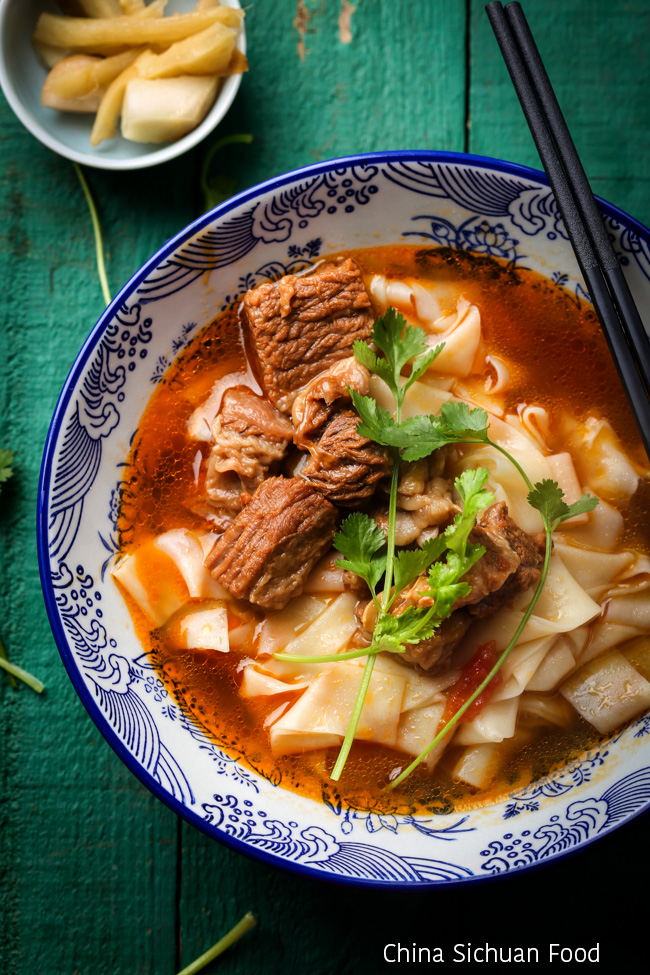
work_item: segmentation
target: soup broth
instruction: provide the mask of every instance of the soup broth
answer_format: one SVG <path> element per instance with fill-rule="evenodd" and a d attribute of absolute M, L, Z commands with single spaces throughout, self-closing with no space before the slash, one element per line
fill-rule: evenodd
<path fill-rule="evenodd" d="M 489 802 L 548 773 L 602 741 L 602 735 L 555 690 L 529 693 L 529 709 L 520 709 L 514 734 L 493 748 L 483 789 L 462 778 L 458 770 L 471 747 L 452 740 L 432 771 L 423 764 L 394 793 L 383 790 L 396 770 L 405 768 L 413 758 L 397 748 L 356 740 L 340 782 L 329 779 L 339 747 L 308 750 L 294 754 L 273 754 L 268 729 L 296 698 L 296 691 L 243 698 L 241 692 L 243 670 L 256 656 L 265 614 L 259 607 L 236 600 L 227 607 L 229 631 L 235 643 L 227 653 L 181 647 L 173 624 L 157 625 L 135 597 L 122 587 L 138 636 L 178 707 L 223 750 L 281 786 L 331 803 L 389 812 L 428 811 L 443 813 Z M 468 375 L 448 377 L 448 388 L 458 398 L 490 410 L 503 423 L 508 416 L 520 419 L 531 442 L 541 437 L 545 456 L 570 453 L 584 424 L 605 420 L 629 467 L 643 472 L 645 460 L 624 395 L 592 308 L 535 272 L 506 266 L 495 259 L 449 250 L 398 245 L 351 252 L 379 313 L 377 278 L 394 282 L 416 282 L 437 301 L 439 317 L 453 319 L 462 298 L 480 312 L 481 336 L 472 368 Z M 218 317 L 197 336 L 160 381 L 143 415 L 124 474 L 119 521 L 120 550 L 124 553 L 141 552 L 138 575 L 159 594 L 182 602 L 185 583 L 147 543 L 173 528 L 215 534 L 215 525 L 205 512 L 205 479 L 210 444 L 188 436 L 188 422 L 219 381 L 237 374 L 234 384 L 262 391 L 235 308 Z M 639 478 L 634 491 L 624 492 L 601 476 L 597 486 L 605 510 L 621 513 L 615 551 L 646 552 L 650 502 L 647 478 Z M 589 544 L 589 524 L 567 527 L 565 538 L 579 546 Z M 582 647 L 592 642 L 602 616 L 583 625 Z M 638 638 L 643 624 L 615 644 L 626 649 L 625 637 Z M 318 598 L 332 601 L 341 593 L 322 591 Z M 582 486 L 593 491 L 577 463 Z M 616 576 L 610 585 L 626 585 Z"/>

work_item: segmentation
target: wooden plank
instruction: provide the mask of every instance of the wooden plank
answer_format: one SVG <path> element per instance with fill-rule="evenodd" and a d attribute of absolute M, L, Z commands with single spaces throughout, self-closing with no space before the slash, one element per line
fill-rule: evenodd
<path fill-rule="evenodd" d="M 464 139 L 465 67 L 465 6 L 463 0 L 419 0 L 409 3 L 380 0 L 357 2 L 349 21 L 349 35 L 341 25 L 341 11 L 353 5 L 337 0 L 283 0 L 277 3 L 255 5 L 247 18 L 250 71 L 245 77 L 234 107 L 217 133 L 250 133 L 256 138 L 252 147 L 226 149 L 215 165 L 217 170 L 236 179 L 239 190 L 288 170 L 329 158 L 384 149 L 421 148 L 463 151 Z"/>
<path fill-rule="evenodd" d="M 561 7 L 539 0 L 526 0 L 525 11 L 595 193 L 622 207 L 643 222 L 650 223 L 649 179 L 644 161 L 647 157 L 650 122 L 650 100 L 647 96 L 647 40 L 650 35 L 650 6 L 642 0 L 626 3 L 612 3 L 607 0 L 576 0 Z M 542 168 L 481 1 L 471 0 L 470 132 L 469 151 Z"/>
<path fill-rule="evenodd" d="M 140 786 L 103 741 L 80 705 L 59 661 L 41 602 L 33 542 L 37 474 L 46 430 L 64 377 L 101 306 L 89 219 L 70 164 L 49 153 L 24 132 L 2 100 L 0 107 L 0 148 L 8 165 L 0 191 L 0 272 L 3 282 L 3 355 L 0 360 L 1 439 L 18 451 L 17 475 L 0 500 L 0 627 L 14 659 L 44 678 L 48 690 L 41 700 L 26 689 L 0 688 L 0 734 L 2 789 L 0 852 L 4 891 L 1 972 L 170 975 L 186 963 L 215 941 L 249 908 L 259 916 L 260 927 L 214 969 L 229 974 L 382 971 L 382 947 L 386 940 L 450 945 L 457 939 L 506 943 L 504 931 L 520 931 L 534 945 L 539 927 L 528 906 L 541 900 L 537 874 L 501 884 L 495 911 L 487 908 L 484 887 L 419 898 L 340 889 L 271 869 L 228 850 L 186 825 L 181 826 L 172 814 Z M 344 0 L 280 0 L 251 6 L 248 19 L 251 72 L 230 115 L 213 138 L 229 132 L 253 132 L 255 146 L 226 152 L 215 168 L 237 178 L 240 189 L 290 168 L 331 156 L 383 148 L 464 149 L 465 0 L 355 1 L 347 36 L 339 21 Z M 538 0 L 526 0 L 526 9 L 597 190 L 648 220 L 648 205 L 638 160 L 644 157 L 649 108 L 641 83 L 650 11 L 642 0 L 608 6 L 601 0 L 575 0 L 559 12 Z M 164 241 L 198 213 L 197 164 L 206 146 L 170 165 L 135 174 L 89 173 L 106 232 L 109 280 L 113 291 Z M 481 4 L 472 0 L 471 151 L 538 164 Z M 606 874 L 613 889 L 623 889 L 642 838 L 639 822 L 622 834 L 623 844 L 601 841 L 598 858 L 588 851 L 549 871 L 559 890 L 580 876 L 582 889 L 596 886 Z M 617 965 L 633 958 L 633 928 L 621 922 Z M 550 940 L 572 937 L 574 918 L 557 923 Z M 576 919 L 586 931 L 593 909 L 587 898 Z M 467 933 L 447 918 L 472 917 Z M 600 930 L 604 939 L 618 922 L 615 913 Z M 629 915 L 638 925 L 643 898 L 638 898 Z"/>
<path fill-rule="evenodd" d="M 0 108 L 3 158 L 9 160 L 0 203 L 0 272 L 3 282 L 3 354 L 0 366 L 1 440 L 16 451 L 16 474 L 1 497 L 0 628 L 12 658 L 42 678 L 48 688 L 41 698 L 23 686 L 14 692 L 2 678 L 0 716 L 3 753 L 2 845 L 4 923 L 0 949 L 0 971 L 49 975 L 60 972 L 173 972 L 176 952 L 175 912 L 176 818 L 139 784 L 100 736 L 81 705 L 58 657 L 43 607 L 34 545 L 37 480 L 45 436 L 58 394 L 72 362 L 103 304 L 94 266 L 94 251 L 89 214 L 71 163 L 52 155 L 25 132 L 3 102 Z M 110 249 L 109 274 L 114 287 L 190 216 L 193 204 L 177 167 L 165 172 L 127 176 L 88 174 L 97 196 Z"/>

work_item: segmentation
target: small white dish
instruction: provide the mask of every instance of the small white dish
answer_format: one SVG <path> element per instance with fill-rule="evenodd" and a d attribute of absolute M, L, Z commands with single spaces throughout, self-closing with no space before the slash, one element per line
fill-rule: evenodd
<path fill-rule="evenodd" d="M 64 113 L 42 107 L 40 97 L 47 70 L 40 62 L 34 49 L 31 38 L 39 14 L 45 10 L 60 12 L 56 6 L 46 0 L 0 0 L 0 84 L 10 106 L 23 125 L 42 143 L 55 152 L 82 165 L 109 170 L 130 170 L 143 168 L 166 162 L 186 152 L 206 137 L 224 117 L 233 102 L 241 82 L 241 74 L 225 78 L 214 103 L 204 120 L 193 130 L 177 141 L 160 145 L 131 142 L 119 135 L 95 148 L 90 145 L 89 137 L 95 115 Z M 188 12 L 196 5 L 192 0 L 169 0 L 165 15 Z M 243 25 L 237 43 L 238 49 L 245 53 L 245 29 Z M 225 5 L 240 8 L 239 0 L 221 0 Z"/>

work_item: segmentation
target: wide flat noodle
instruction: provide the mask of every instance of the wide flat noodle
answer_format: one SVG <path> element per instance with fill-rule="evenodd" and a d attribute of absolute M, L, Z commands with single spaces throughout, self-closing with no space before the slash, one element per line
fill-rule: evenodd
<path fill-rule="evenodd" d="M 624 624 L 612 624 L 604 617 L 597 621 L 592 630 L 588 641 L 577 655 L 577 663 L 581 665 L 594 658 L 606 651 L 635 637 L 643 634 L 644 630 L 638 627 Z"/>
<path fill-rule="evenodd" d="M 600 615 L 601 608 L 575 580 L 558 555 L 553 554 L 550 561 L 548 577 L 534 612 L 524 630 L 517 645 L 545 637 L 571 631 Z M 463 643 L 475 646 L 494 640 L 498 651 L 505 649 L 521 620 L 532 595 L 530 591 L 514 600 L 513 607 L 506 606 L 492 618 L 474 625 Z"/>
<path fill-rule="evenodd" d="M 432 742 L 438 732 L 445 705 L 444 701 L 423 708 L 408 711 L 401 716 L 398 729 L 396 745 L 399 749 L 411 755 L 417 756 Z M 433 768 L 453 738 L 453 732 L 449 732 L 432 750 L 424 761 L 429 770 Z"/>
<path fill-rule="evenodd" d="M 572 545 L 561 539 L 556 539 L 554 546 L 554 550 L 560 557 L 574 578 L 588 593 L 593 598 L 598 600 L 612 582 L 617 578 L 632 569 L 638 559 L 635 552 L 629 551 L 610 553 L 603 552 L 595 553 L 594 550 Z"/>
<path fill-rule="evenodd" d="M 448 320 L 442 317 L 443 309 L 455 306 L 458 301 L 458 284 L 453 281 L 443 282 L 439 281 L 425 287 L 415 279 L 390 279 L 378 274 L 372 277 L 369 287 L 369 291 L 381 310 L 385 311 L 388 306 L 394 307 L 413 323 L 423 325 L 430 331 L 445 331 L 448 327 Z"/>
<path fill-rule="evenodd" d="M 340 742 L 346 732 L 363 675 L 363 668 L 353 663 L 342 662 L 326 665 L 318 676 L 313 679 L 301 697 L 271 728 L 271 746 L 275 754 L 286 754 L 307 749 L 326 747 L 334 736 Z M 372 674 L 356 733 L 354 738 L 395 746 L 405 681 L 402 677 L 380 671 Z"/>
<path fill-rule="evenodd" d="M 290 641 L 285 647 L 283 652 L 287 654 L 304 655 L 324 655 L 338 652 L 348 641 L 357 628 L 357 622 L 353 612 L 358 598 L 350 593 L 344 593 L 339 596 L 304 630 Z"/>
<path fill-rule="evenodd" d="M 609 422 L 603 419 L 589 417 L 583 422 L 566 417 L 563 424 L 582 483 L 593 492 L 610 498 L 620 496 L 629 497 L 636 491 L 641 474 L 627 454 Z"/>
<path fill-rule="evenodd" d="M 124 556 L 111 572 L 112 577 L 123 586 L 139 607 L 157 626 L 161 626 L 188 601 L 189 597 L 184 581 L 180 578 L 175 564 L 170 558 L 162 553 L 158 553 L 158 563 L 162 557 L 169 569 L 161 571 L 159 565 L 155 580 L 151 579 L 147 570 L 147 556 L 153 548 L 153 543 L 149 542 L 142 546 L 137 553 L 130 553 Z"/>
<path fill-rule="evenodd" d="M 257 666 L 252 663 L 246 665 L 243 669 L 243 678 L 240 690 L 240 695 L 245 698 L 261 696 L 273 696 L 293 691 L 304 690 L 308 685 L 308 680 L 289 683 L 266 673 Z"/>
<path fill-rule="evenodd" d="M 644 630 L 650 630 L 650 593 L 646 590 L 641 590 L 628 595 L 621 594 L 609 599 L 606 607 L 605 618 L 608 623 L 632 626 Z"/>
<path fill-rule="evenodd" d="M 321 615 L 327 607 L 328 602 L 325 598 L 308 595 L 301 595 L 292 600 L 282 611 L 267 613 L 258 630 L 258 656 L 269 655 L 284 649 L 298 634 L 306 629 L 308 625 Z"/>
<path fill-rule="evenodd" d="M 409 389 L 406 394 L 402 411 L 402 419 L 420 415 L 438 414 L 443 403 L 452 399 L 452 394 L 444 388 L 444 384 L 439 385 L 432 382 L 417 380 Z M 370 394 L 377 402 L 381 406 L 392 414 L 395 415 L 395 403 L 394 398 L 387 385 L 379 377 L 371 375 L 369 384 Z"/>
<path fill-rule="evenodd" d="M 576 667 L 576 660 L 572 651 L 572 644 L 563 633 L 553 644 L 549 651 L 545 654 L 533 676 L 525 685 L 527 691 L 548 692 L 556 689 L 559 684 Z"/>
<path fill-rule="evenodd" d="M 575 707 L 578 712 L 602 734 L 609 733 L 620 725 L 638 715 L 650 706 L 650 684 L 619 651 L 613 650 L 591 661 L 569 678 L 560 688 L 560 693 Z"/>
<path fill-rule="evenodd" d="M 474 745 L 490 742 L 500 742 L 514 735 L 520 697 L 513 697 L 508 699 L 495 702 L 490 701 L 472 721 L 462 724 L 455 737 L 455 744 Z"/>
<path fill-rule="evenodd" d="M 226 607 L 222 605 L 207 608 L 199 607 L 193 609 L 180 619 L 179 626 L 181 640 L 186 648 L 193 650 L 201 649 L 227 653 L 230 649 L 228 633 L 228 615 Z"/>
<path fill-rule="evenodd" d="M 587 523 L 583 525 L 574 525 L 567 521 L 562 527 L 562 535 L 566 535 L 569 539 L 587 547 L 601 551 L 612 551 L 615 547 L 623 528 L 624 521 L 622 513 L 599 497 L 599 502 L 596 508 L 589 513 Z"/>
<path fill-rule="evenodd" d="M 175 608 L 170 611 L 168 615 L 159 620 L 160 615 L 151 603 L 146 589 L 139 577 L 137 570 L 137 560 L 134 554 L 130 553 L 123 556 L 117 564 L 111 571 L 111 576 L 123 586 L 139 607 L 146 615 L 157 622 L 163 622 L 183 604 L 178 602 Z"/>
<path fill-rule="evenodd" d="M 485 789 L 492 783 L 497 773 L 497 764 L 499 751 L 495 744 L 491 743 L 469 747 L 464 750 L 451 773 L 453 778 L 463 781 L 476 788 Z"/>
<path fill-rule="evenodd" d="M 155 547 L 169 556 L 178 568 L 185 581 L 191 598 L 209 598 L 226 599 L 230 598 L 229 594 L 212 576 L 204 564 L 204 551 L 201 542 L 195 533 L 185 529 L 173 529 L 158 536 L 153 543 Z"/>
<path fill-rule="evenodd" d="M 468 376 L 471 372 L 481 345 L 482 335 L 479 309 L 462 298 L 458 302 L 456 315 L 452 317 L 445 331 L 439 331 L 436 327 L 436 334 L 428 340 L 432 347 L 443 342 L 445 346 L 429 368 L 433 372 L 462 378 Z"/>
<path fill-rule="evenodd" d="M 394 654 L 385 652 L 377 655 L 374 670 L 394 674 L 403 678 L 406 682 L 405 690 L 401 708 L 402 713 L 413 709 L 426 707 L 443 699 L 443 692 L 453 684 L 461 674 L 459 670 L 449 670 L 442 674 L 434 677 L 419 673 L 413 668 L 400 663 Z M 364 665 L 367 658 L 358 658 Z"/>
<path fill-rule="evenodd" d="M 520 695 L 528 685 L 544 659 L 555 639 L 554 635 L 518 644 L 511 652 L 502 667 L 500 672 L 502 680 L 490 699 L 494 702 L 504 700 Z"/>

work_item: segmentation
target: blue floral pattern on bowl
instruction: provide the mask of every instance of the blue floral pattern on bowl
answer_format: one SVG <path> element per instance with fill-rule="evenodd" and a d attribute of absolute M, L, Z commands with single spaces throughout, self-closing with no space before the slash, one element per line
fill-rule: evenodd
<path fill-rule="evenodd" d="M 78 356 L 56 408 L 44 454 L 39 495 L 39 558 L 47 609 L 61 655 L 79 695 L 103 735 L 137 776 L 175 811 L 212 836 L 276 865 L 364 886 L 419 886 L 463 882 L 533 865 L 591 841 L 650 805 L 649 718 L 642 718 L 598 750 L 491 807 L 441 817 L 393 816 L 305 799 L 240 763 L 211 739 L 173 702 L 135 637 L 131 620 L 107 569 L 117 549 L 116 520 L 121 471 L 131 438 L 155 384 L 195 333 L 252 286 L 305 267 L 336 250 L 400 242 L 452 247 L 502 258 L 513 266 L 533 268 L 581 297 L 586 294 L 552 194 L 542 174 L 500 161 L 441 153 L 395 152 L 331 161 L 285 175 L 235 197 L 181 232 L 140 270 L 106 310 Z M 650 231 L 608 204 L 601 204 L 611 238 L 641 307 L 650 307 Z"/>

